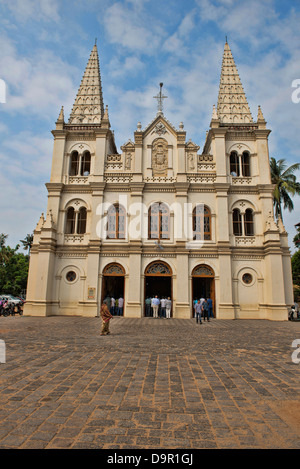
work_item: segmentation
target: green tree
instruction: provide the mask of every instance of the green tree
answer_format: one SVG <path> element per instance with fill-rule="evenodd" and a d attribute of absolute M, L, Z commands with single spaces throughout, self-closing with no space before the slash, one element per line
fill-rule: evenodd
<path fill-rule="evenodd" d="M 297 230 L 297 232 L 293 239 L 293 241 L 295 245 L 296 248 L 300 248 L 300 223 L 296 224 L 295 226 Z"/>
<path fill-rule="evenodd" d="M 28 250 L 28 256 L 30 256 L 30 252 L 33 242 L 33 234 L 27 234 L 24 240 L 20 240 L 23 245 L 23 249 L 26 250 Z"/>
<path fill-rule="evenodd" d="M 270 162 L 271 174 L 271 182 L 275 185 L 273 195 L 273 200 L 275 211 L 276 220 L 280 217 L 283 221 L 282 210 L 282 203 L 284 209 L 288 209 L 290 212 L 294 209 L 294 205 L 292 200 L 290 196 L 300 195 L 300 184 L 297 180 L 294 172 L 300 168 L 300 162 L 287 167 L 286 160 L 284 159 L 277 160 L 272 157 Z"/>
<path fill-rule="evenodd" d="M 19 295 L 25 288 L 26 290 L 29 264 L 29 256 L 18 252 L 19 246 L 18 244 L 14 249 L 6 245 L 7 235 L 0 234 L 0 294 L 5 293 L 15 295 Z"/>

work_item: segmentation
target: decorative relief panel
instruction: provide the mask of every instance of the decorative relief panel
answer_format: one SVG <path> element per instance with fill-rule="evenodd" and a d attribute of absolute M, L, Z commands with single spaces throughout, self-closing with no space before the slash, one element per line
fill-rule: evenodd
<path fill-rule="evenodd" d="M 152 164 L 153 176 L 167 176 L 168 162 L 168 144 L 166 140 L 161 138 L 159 138 L 153 142 L 152 155 Z"/>
<path fill-rule="evenodd" d="M 106 173 L 104 176 L 104 181 L 107 183 L 128 183 L 132 181 L 132 174 L 120 173 Z"/>
<path fill-rule="evenodd" d="M 211 183 L 215 182 L 216 178 L 216 174 L 214 173 L 198 173 L 194 174 L 188 174 L 187 177 L 188 182 L 193 183 Z"/>
<path fill-rule="evenodd" d="M 82 243 L 84 240 L 84 235 L 77 235 L 79 234 L 74 235 L 70 234 L 71 235 L 65 235 L 64 240 L 65 243 L 67 244 Z"/>
<path fill-rule="evenodd" d="M 106 170 L 120 170 L 123 168 L 122 155 L 118 154 L 114 154 L 112 155 L 108 155 L 107 158 L 105 166 Z"/>
<path fill-rule="evenodd" d="M 88 183 L 88 176 L 69 176 L 69 183 L 72 184 L 84 184 Z"/>
<path fill-rule="evenodd" d="M 236 245 L 251 245 L 255 244 L 255 236 L 236 236 L 235 239 Z"/>

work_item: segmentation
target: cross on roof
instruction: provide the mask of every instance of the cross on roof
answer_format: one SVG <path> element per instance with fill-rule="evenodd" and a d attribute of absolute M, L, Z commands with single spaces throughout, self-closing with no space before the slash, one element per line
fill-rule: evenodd
<path fill-rule="evenodd" d="M 163 83 L 160 83 L 160 90 L 158 95 L 153 97 L 158 100 L 158 112 L 161 113 L 163 112 L 163 99 L 164 99 L 168 98 L 162 94 L 162 91 Z"/>

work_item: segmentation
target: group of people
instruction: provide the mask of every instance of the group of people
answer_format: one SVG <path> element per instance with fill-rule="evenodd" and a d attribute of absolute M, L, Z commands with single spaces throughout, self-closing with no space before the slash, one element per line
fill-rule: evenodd
<path fill-rule="evenodd" d="M 22 315 L 23 313 L 22 303 L 14 304 L 13 302 L 9 302 L 8 300 L 0 298 L 0 316 L 6 316 L 18 314 Z"/>
<path fill-rule="evenodd" d="M 202 324 L 202 316 L 204 321 L 207 319 L 208 323 L 213 316 L 213 307 L 211 298 L 201 298 L 199 299 L 195 299 L 194 302 L 194 316 L 196 319 L 196 323 L 198 323 Z"/>
<path fill-rule="evenodd" d="M 112 316 L 123 316 L 124 300 L 122 296 L 120 298 L 116 299 L 112 296 L 107 295 L 104 300 L 104 303 L 108 305 L 107 306 Z"/>
<path fill-rule="evenodd" d="M 145 300 L 145 316 L 148 317 L 159 318 L 157 317 L 163 318 L 170 319 L 171 315 L 172 303 L 172 301 L 170 297 L 162 297 L 160 300 L 157 295 L 154 298 L 148 297 Z"/>

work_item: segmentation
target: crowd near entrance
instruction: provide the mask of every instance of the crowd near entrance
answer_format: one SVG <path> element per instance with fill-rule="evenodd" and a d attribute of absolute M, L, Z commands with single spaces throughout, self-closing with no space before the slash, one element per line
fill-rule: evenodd
<path fill-rule="evenodd" d="M 145 293 L 144 316 L 149 317 L 156 317 L 156 309 L 154 306 L 156 296 L 159 301 L 157 316 L 168 318 L 168 309 L 169 301 L 172 303 L 172 271 L 169 265 L 162 261 L 157 261 L 150 264 L 145 271 L 145 287 L 144 289 Z M 169 313 L 172 317 L 172 307 Z"/>
<path fill-rule="evenodd" d="M 215 275 L 213 270 L 209 266 L 205 265 L 199 265 L 194 268 L 192 275 L 192 292 L 193 304 L 197 300 L 202 299 L 211 299 L 213 307 L 213 314 L 215 317 L 215 278 L 214 280 Z M 192 312 L 194 315 L 194 310 L 192 304 Z"/>
<path fill-rule="evenodd" d="M 116 263 L 107 265 L 103 271 L 102 288 L 102 296 L 101 305 L 104 301 L 106 303 L 112 315 L 123 316 L 124 314 L 124 308 L 125 286 L 125 273 L 124 268 L 120 265 Z"/>

